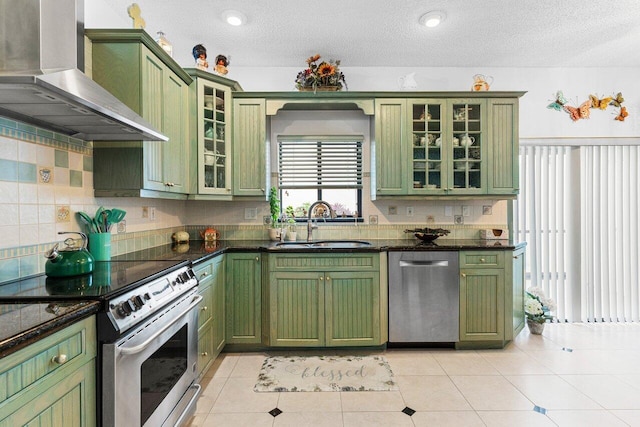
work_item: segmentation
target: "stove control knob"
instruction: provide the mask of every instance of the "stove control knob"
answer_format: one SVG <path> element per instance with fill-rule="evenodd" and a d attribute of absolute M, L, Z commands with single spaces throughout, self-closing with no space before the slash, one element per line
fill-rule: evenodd
<path fill-rule="evenodd" d="M 121 316 L 124 317 L 130 316 L 133 311 L 135 311 L 135 307 L 132 301 L 128 300 L 119 304 L 116 308 L 117 313 Z"/>
<path fill-rule="evenodd" d="M 133 304 L 134 304 L 136 308 L 135 309 L 137 310 L 141 308 L 145 303 L 144 299 L 141 296 L 137 295 L 133 297 L 132 298 Z"/>

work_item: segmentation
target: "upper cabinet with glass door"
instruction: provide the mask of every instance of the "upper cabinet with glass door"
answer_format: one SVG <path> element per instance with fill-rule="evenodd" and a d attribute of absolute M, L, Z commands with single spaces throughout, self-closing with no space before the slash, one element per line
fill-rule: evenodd
<path fill-rule="evenodd" d="M 192 113 L 192 147 L 191 164 L 198 166 L 191 168 L 192 179 L 191 198 L 209 198 L 197 196 L 215 196 L 211 199 L 230 198 L 232 194 L 231 157 L 231 97 L 232 89 L 240 88 L 236 82 L 196 69 L 186 70 L 195 78 L 191 90 L 191 103 L 196 111 Z"/>
<path fill-rule="evenodd" d="M 408 106 L 410 135 L 411 183 L 409 194 L 441 195 L 465 195 L 482 194 L 486 192 L 486 177 L 485 164 L 486 152 L 484 148 L 486 137 L 486 101 L 477 99 L 457 99 L 453 100 L 435 99 L 411 99 Z"/>
<path fill-rule="evenodd" d="M 479 194 L 486 193 L 486 124 L 486 103 L 482 100 L 452 100 L 447 103 L 448 107 L 447 112 L 451 119 L 447 137 L 450 141 L 449 147 L 451 156 L 449 164 L 453 166 L 450 172 L 447 189 L 447 193 L 470 194 Z"/>

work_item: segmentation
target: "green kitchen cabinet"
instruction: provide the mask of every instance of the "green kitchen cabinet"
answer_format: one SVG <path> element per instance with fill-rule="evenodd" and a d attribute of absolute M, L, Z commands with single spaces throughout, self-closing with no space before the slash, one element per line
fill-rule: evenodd
<path fill-rule="evenodd" d="M 486 123 L 486 100 L 473 98 L 467 98 L 442 100 L 434 99 L 408 99 L 409 122 L 408 128 L 411 132 L 407 144 L 410 148 L 411 162 L 411 177 L 412 184 L 409 189 L 409 194 L 470 195 L 486 194 L 487 190 L 486 179 L 487 151 L 485 147 L 487 138 Z"/>
<path fill-rule="evenodd" d="M 223 200 L 230 200 L 232 195 L 232 92 L 241 90 L 240 85 L 234 81 L 199 69 L 189 68 L 187 72 L 194 80 L 189 88 L 190 124 L 190 137 L 191 141 L 190 160 L 189 164 L 193 166 L 189 169 L 190 199 Z"/>
<path fill-rule="evenodd" d="M 502 346 L 505 339 L 505 270 L 504 265 L 505 251 L 460 251 L 460 342 L 493 341 Z"/>
<path fill-rule="evenodd" d="M 224 274 L 224 255 L 218 256 L 194 265 L 194 271 L 199 282 L 198 291 L 203 298 L 199 305 L 198 324 L 198 372 L 201 376 L 207 371 L 211 363 L 221 352 L 225 344 L 225 325 Z"/>
<path fill-rule="evenodd" d="M 439 96 L 431 98 L 376 98 L 375 135 L 373 149 L 375 158 L 376 196 L 429 197 L 437 198 L 460 197 L 485 197 L 514 198 L 518 191 L 518 99 L 519 93 L 506 93 L 498 95 L 470 93 L 468 97 L 459 97 L 461 93 L 434 93 Z"/>
<path fill-rule="evenodd" d="M 487 193 L 493 195 L 517 195 L 519 191 L 519 132 L 518 128 L 519 118 L 519 103 L 517 98 L 502 98 L 498 99 L 488 99 L 487 104 L 489 123 L 487 131 L 488 135 L 488 158 L 490 162 L 487 169 Z"/>
<path fill-rule="evenodd" d="M 0 359 L 0 382 L 2 386 L 0 396 L 0 427 L 28 426 L 83 427 L 96 425 L 96 353 L 97 341 L 95 329 L 95 316 L 77 322 L 10 355 Z"/>
<path fill-rule="evenodd" d="M 404 98 L 384 98 L 375 100 L 375 176 L 376 194 L 380 196 L 391 195 L 408 195 L 408 159 L 406 147 L 408 146 L 406 127 L 406 113 L 407 103 Z"/>
<path fill-rule="evenodd" d="M 233 196 L 249 196 L 266 197 L 266 182 L 267 176 L 266 167 L 267 151 L 265 99 L 261 98 L 244 99 L 234 99 L 233 122 L 234 145 L 233 150 Z"/>
<path fill-rule="evenodd" d="M 387 318 L 380 313 L 386 309 L 381 302 L 381 285 L 379 267 L 379 254 L 364 253 L 331 255 L 289 254 L 269 256 L 269 321 L 270 325 L 269 336 L 271 346 L 301 347 L 374 346 L 382 344 L 382 319 Z"/>
<path fill-rule="evenodd" d="M 321 347 L 325 345 L 325 317 L 324 272 L 272 272 L 270 276 L 269 290 L 270 346 L 303 347 Z"/>
<path fill-rule="evenodd" d="M 244 253 L 232 253 L 225 254 L 225 264 L 227 281 L 225 286 L 226 298 L 226 343 L 231 344 L 259 344 L 262 340 L 262 287 L 261 254 L 256 252 Z"/>
<path fill-rule="evenodd" d="M 159 197 L 163 198 L 184 199 L 188 190 L 187 160 L 189 151 L 188 88 L 193 79 L 143 30 L 128 29 L 108 30 L 97 29 L 85 31 L 91 43 L 91 74 L 93 79 L 168 137 L 170 141 L 120 141 L 114 142 L 94 141 L 94 194 L 99 197 L 118 196 Z"/>

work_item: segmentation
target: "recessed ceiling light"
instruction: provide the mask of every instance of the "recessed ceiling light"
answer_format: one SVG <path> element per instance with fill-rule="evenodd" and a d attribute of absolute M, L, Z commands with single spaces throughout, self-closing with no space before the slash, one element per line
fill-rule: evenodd
<path fill-rule="evenodd" d="M 431 11 L 421 16 L 419 20 L 420 24 L 430 28 L 438 26 L 442 22 L 446 19 L 446 14 L 441 11 Z"/>
<path fill-rule="evenodd" d="M 227 10 L 222 13 L 223 20 L 229 24 L 235 26 L 239 26 L 244 24 L 247 20 L 246 16 L 242 13 L 238 11 L 232 10 Z"/>

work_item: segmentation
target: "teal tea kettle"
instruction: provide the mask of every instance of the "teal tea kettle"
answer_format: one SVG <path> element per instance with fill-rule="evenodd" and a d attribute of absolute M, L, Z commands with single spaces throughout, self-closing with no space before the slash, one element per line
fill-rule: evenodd
<path fill-rule="evenodd" d="M 47 276 L 54 277 L 67 277 L 87 274 L 93 271 L 95 261 L 94 258 L 87 249 L 87 243 L 88 239 L 86 234 L 79 232 L 60 232 L 57 234 L 79 234 L 82 239 L 82 246 L 78 247 L 76 240 L 72 238 L 68 238 L 64 240 L 65 248 L 58 250 L 59 243 L 56 243 L 50 250 L 45 253 L 45 257 L 48 259 L 45 265 L 45 272 Z"/>

